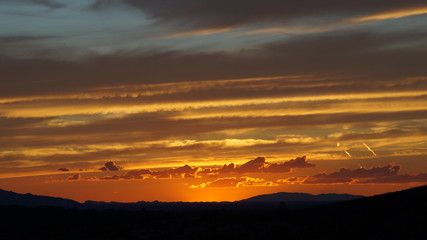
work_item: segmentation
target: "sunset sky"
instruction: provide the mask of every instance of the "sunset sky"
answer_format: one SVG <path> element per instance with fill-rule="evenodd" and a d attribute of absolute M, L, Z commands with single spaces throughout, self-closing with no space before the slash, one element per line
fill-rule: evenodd
<path fill-rule="evenodd" d="M 63 197 L 80 201 L 91 200 L 114 201 L 233 201 L 261 194 L 278 192 L 341 193 L 372 195 L 427 184 L 427 2 L 423 0 L 366 0 L 352 1 L 330 0 L 232 0 L 0 0 L 0 188 L 11 191 Z"/>

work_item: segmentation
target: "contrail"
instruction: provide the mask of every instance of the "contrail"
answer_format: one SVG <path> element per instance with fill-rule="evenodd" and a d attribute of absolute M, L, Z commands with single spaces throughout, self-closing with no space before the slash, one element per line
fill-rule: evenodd
<path fill-rule="evenodd" d="M 377 155 L 367 144 L 363 143 L 363 144 L 374 156 L 378 156 Z"/>
<path fill-rule="evenodd" d="M 343 151 L 350 157 L 352 157 L 350 153 L 346 150 Z"/>
<path fill-rule="evenodd" d="M 345 152 L 348 157 L 352 157 L 350 153 L 345 149 L 343 151 Z M 341 143 L 339 142 L 337 142 L 337 145 L 336 143 L 337 147 L 341 147 Z M 343 148 L 345 147 L 344 145 Z"/>

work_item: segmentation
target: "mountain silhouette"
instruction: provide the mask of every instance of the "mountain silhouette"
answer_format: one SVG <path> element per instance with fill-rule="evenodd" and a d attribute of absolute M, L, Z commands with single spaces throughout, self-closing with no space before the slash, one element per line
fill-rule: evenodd
<path fill-rule="evenodd" d="M 4 240 L 13 239 L 54 239 L 58 240 L 67 239 L 154 239 L 158 240 L 169 239 L 187 240 L 194 239 L 243 239 L 247 240 L 264 239 L 277 240 L 281 239 L 294 240 L 316 239 L 377 240 L 398 240 L 402 239 L 421 240 L 427 239 L 427 232 L 425 228 L 425 216 L 427 216 L 427 185 L 402 191 L 367 197 L 320 206 L 295 210 L 284 208 L 273 202 L 269 203 L 276 208 L 262 209 L 254 209 L 246 208 L 234 211 L 223 208 L 196 208 L 192 210 L 141 210 L 135 211 L 108 209 L 100 210 L 57 207 L 32 207 L 12 205 L 0 205 L 0 212 L 3 220 L 0 226 L 0 239 Z M 190 206 L 210 206 L 202 203 L 184 203 Z M 3 191 L 1 196 L 9 195 L 12 193 Z M 219 206 L 230 204 L 234 203 L 215 203 Z M 273 196 L 281 196 L 281 193 Z"/>
<path fill-rule="evenodd" d="M 306 231 L 300 233 L 301 239 L 320 239 L 315 236 L 322 236 L 322 239 L 427 239 L 427 232 L 425 229 L 425 221 L 427 214 L 427 185 L 397 192 L 389 193 L 347 201 L 289 212 L 286 217 L 288 222 L 304 222 Z"/>
<path fill-rule="evenodd" d="M 268 194 L 255 196 L 247 199 L 241 200 L 241 202 L 299 202 L 331 202 L 346 201 L 360 198 L 365 197 L 361 195 L 341 194 L 324 194 L 314 195 L 306 193 L 296 193 L 280 192 L 278 193 Z"/>
<path fill-rule="evenodd" d="M 69 207 L 79 207 L 81 203 L 68 199 L 61 198 L 57 197 L 54 197 L 35 195 L 28 193 L 24 194 L 14 193 L 16 192 L 1 190 L 0 188 L 0 205 L 11 205 L 34 206 L 46 206 Z"/>
<path fill-rule="evenodd" d="M 160 202 L 156 201 L 152 202 L 148 202 L 142 201 L 130 203 L 95 201 L 88 200 L 82 203 L 67 199 L 56 197 L 43 196 L 28 194 L 21 194 L 8 191 L 0 190 L 0 205 L 44 206 L 53 206 L 70 208 L 91 209 L 105 209 L 128 210 L 177 210 L 186 211 L 208 209 L 212 210 L 225 209 L 273 209 L 277 207 L 280 202 L 286 203 L 286 207 L 292 209 L 299 209 L 332 203 L 341 201 L 345 201 L 364 197 L 359 195 L 341 194 L 325 194 L 315 195 L 304 193 L 289 193 L 283 192 L 272 194 L 260 195 L 234 202 Z"/>

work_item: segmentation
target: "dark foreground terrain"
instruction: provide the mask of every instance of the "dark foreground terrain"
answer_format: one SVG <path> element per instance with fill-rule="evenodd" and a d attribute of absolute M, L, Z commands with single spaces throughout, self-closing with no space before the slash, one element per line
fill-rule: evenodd
<path fill-rule="evenodd" d="M 345 239 L 427 239 L 427 185 L 403 191 L 298 210 L 291 210 L 284 204 L 279 204 L 272 208 L 260 208 L 256 209 L 246 208 L 235 209 L 229 208 L 173 210 L 141 210 L 133 211 L 105 209 L 99 210 L 53 207 L 0 206 L 1 221 L 0 228 L 0 239 L 180 239 Z"/>

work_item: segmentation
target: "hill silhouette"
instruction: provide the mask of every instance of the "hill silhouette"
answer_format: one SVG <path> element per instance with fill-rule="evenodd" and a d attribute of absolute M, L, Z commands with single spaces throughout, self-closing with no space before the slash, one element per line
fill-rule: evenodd
<path fill-rule="evenodd" d="M 310 229 L 310 232 L 305 231 L 301 236 L 308 238 L 318 235 L 324 237 L 321 239 L 338 239 L 338 236 L 342 236 L 342 239 L 427 239 L 427 232 L 425 229 L 425 221 L 427 214 L 427 185 L 406 190 L 348 201 L 312 208 L 295 211 L 288 214 L 288 218 L 298 221 L 305 221 L 310 220 L 306 227 Z"/>
<path fill-rule="evenodd" d="M 68 199 L 61 198 L 57 197 L 54 197 L 35 195 L 28 193 L 24 194 L 14 193 L 16 192 L 1 190 L 0 188 L 0 205 L 12 205 L 35 206 L 47 206 L 70 207 L 79 207 L 81 203 Z"/>
<path fill-rule="evenodd" d="M 86 201 L 83 204 L 72 200 L 61 198 L 28 194 L 21 194 L 8 191 L 0 190 L 0 205 L 46 206 L 54 206 L 70 208 L 89 209 L 104 209 L 127 210 L 178 210 L 183 211 L 204 210 L 208 209 L 212 210 L 227 209 L 273 209 L 277 207 L 280 202 L 285 202 L 287 207 L 293 209 L 316 206 L 336 202 L 349 200 L 364 197 L 359 195 L 339 194 L 325 194 L 315 195 L 304 193 L 287 193 L 283 192 L 274 194 L 261 195 L 235 202 L 160 202 L 156 201 L 152 202 L 147 202 L 143 201 L 131 203 L 92 201 Z"/>
<path fill-rule="evenodd" d="M 341 194 L 324 194 L 314 195 L 306 193 L 296 193 L 280 192 L 278 193 L 268 194 L 255 196 L 247 199 L 241 200 L 241 202 L 281 202 L 281 201 L 285 202 L 290 201 L 288 202 L 293 202 L 297 201 L 302 202 L 331 202 L 346 201 L 360 198 L 365 197 L 361 195 Z"/>
<path fill-rule="evenodd" d="M 423 186 L 398 192 L 391 193 L 298 210 L 291 210 L 275 203 L 275 208 L 265 209 L 243 209 L 232 211 L 228 209 L 197 209 L 192 211 L 150 210 L 127 211 L 123 210 L 95 210 L 53 207 L 0 206 L 0 212 L 4 223 L 0 224 L 0 239 L 161 239 L 292 239 L 421 239 L 427 239 L 427 234 L 425 228 L 425 216 L 427 216 L 427 186 Z"/>

